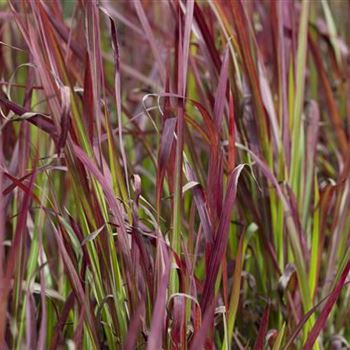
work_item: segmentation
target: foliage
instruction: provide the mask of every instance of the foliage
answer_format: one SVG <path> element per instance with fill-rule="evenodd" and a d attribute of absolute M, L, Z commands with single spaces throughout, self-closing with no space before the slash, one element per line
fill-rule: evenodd
<path fill-rule="evenodd" d="M 349 61 L 349 2 L 273 0 L 157 1 L 22 1 L 10 0 L 0 6 L 0 86 L 1 123 L 0 130 L 0 349 L 276 349 L 346 349 L 350 338 L 350 295 L 346 280 L 350 267 L 350 244 Z"/>

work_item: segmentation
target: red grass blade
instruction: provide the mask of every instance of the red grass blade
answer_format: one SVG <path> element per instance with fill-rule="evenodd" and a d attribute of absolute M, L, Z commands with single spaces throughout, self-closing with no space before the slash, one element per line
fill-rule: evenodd
<path fill-rule="evenodd" d="M 349 273 L 350 269 L 350 260 L 349 260 L 342 273 L 340 278 L 325 304 L 325 305 L 320 314 L 309 334 L 307 340 L 304 345 L 303 350 L 311 350 L 318 336 L 325 325 L 328 317 L 334 305 L 339 297 L 341 290 L 344 285 Z"/>
<path fill-rule="evenodd" d="M 199 330 L 194 336 L 193 340 L 191 341 L 190 350 L 202 349 L 206 348 L 205 345 L 208 341 L 207 336 L 208 338 L 208 332 L 209 334 L 213 321 L 214 323 L 214 316 L 216 300 L 214 299 L 213 299 L 210 304 L 205 313 L 203 319 L 203 321 Z"/>
<path fill-rule="evenodd" d="M 215 236 L 215 240 L 209 257 L 208 268 L 204 284 L 204 290 L 201 303 L 202 310 L 206 310 L 209 304 L 211 303 L 214 296 L 214 288 L 221 260 L 225 252 L 228 239 L 228 231 L 233 208 L 236 197 L 238 180 L 244 165 L 238 165 L 229 176 L 223 208 L 221 215 L 220 220 Z"/>
<path fill-rule="evenodd" d="M 259 329 L 258 335 L 256 341 L 254 345 L 254 350 L 263 350 L 264 348 L 265 338 L 268 330 L 268 326 L 270 310 L 270 304 L 268 304 L 265 309 L 261 322 Z"/>
<path fill-rule="evenodd" d="M 162 276 L 160 281 L 153 312 L 151 325 L 150 332 L 148 339 L 147 350 L 159 349 L 162 348 L 162 344 L 163 332 L 165 324 L 166 302 L 166 292 L 169 279 L 170 269 L 171 260 L 167 253 L 165 249 L 159 248 L 162 250 L 164 262 L 164 269 L 162 273 Z"/>

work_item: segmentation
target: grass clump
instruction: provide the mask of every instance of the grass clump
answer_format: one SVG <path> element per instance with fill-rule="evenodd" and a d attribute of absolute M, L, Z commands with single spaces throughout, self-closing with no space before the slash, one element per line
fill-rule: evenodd
<path fill-rule="evenodd" d="M 0 152 L 0 349 L 347 349 L 350 345 L 348 273 L 350 269 L 349 231 L 350 227 L 349 78 L 348 2 L 319 1 L 138 1 L 9 1 L 1 4 L 0 79 L 1 134 Z"/>

